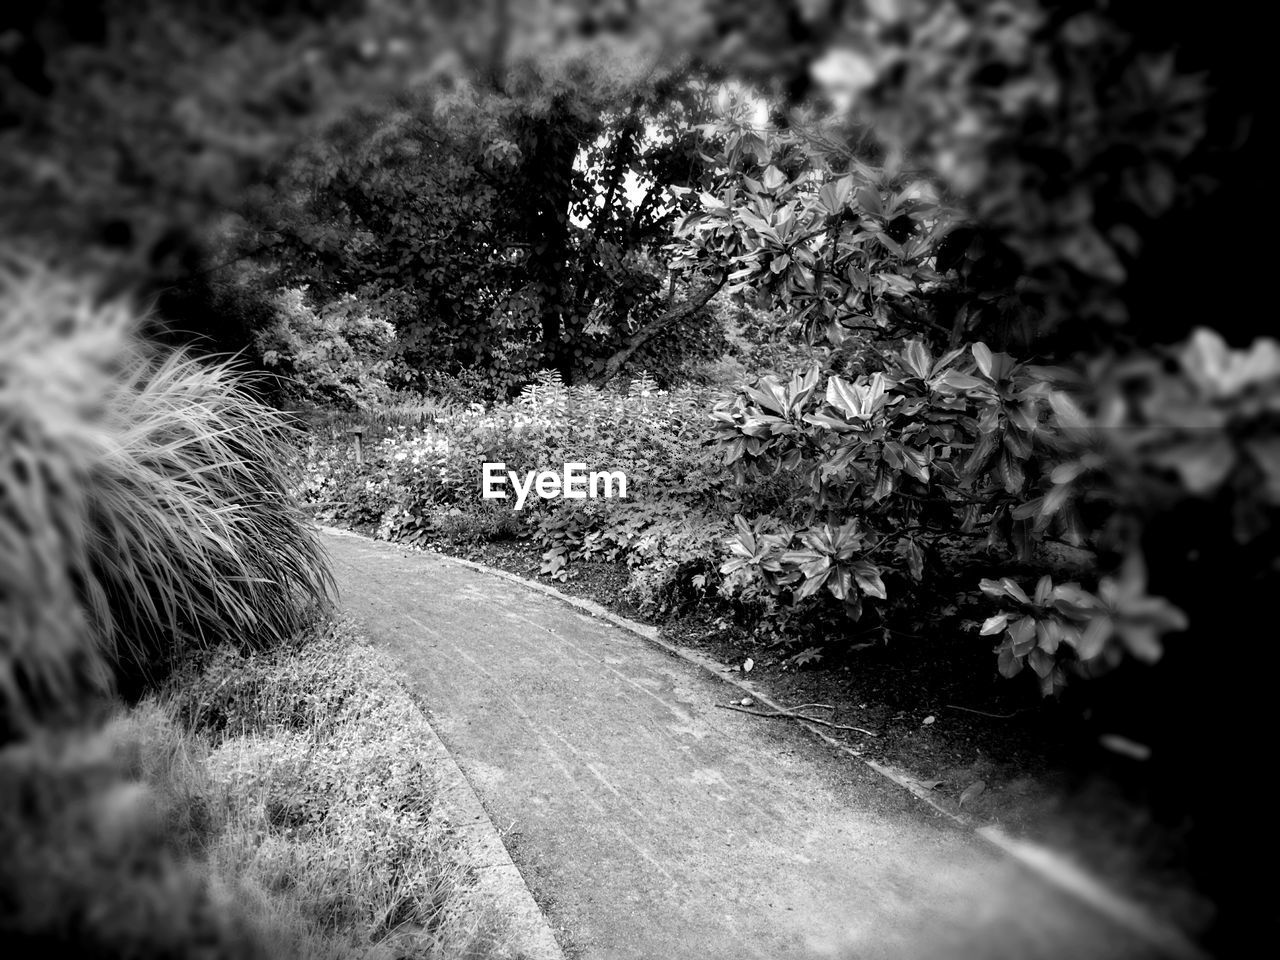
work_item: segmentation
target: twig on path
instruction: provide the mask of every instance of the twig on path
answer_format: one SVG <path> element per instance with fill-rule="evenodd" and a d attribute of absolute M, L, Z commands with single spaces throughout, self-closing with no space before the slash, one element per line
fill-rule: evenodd
<path fill-rule="evenodd" d="M 997 719 L 1010 719 L 1025 711 L 1028 708 L 1021 708 L 1009 713 L 995 713 L 962 706 L 953 704 L 945 704 L 945 708 L 966 712 Z"/>
<path fill-rule="evenodd" d="M 781 718 L 797 720 L 819 724 L 833 729 L 855 731 L 871 737 L 878 736 L 875 732 L 855 726 L 840 724 L 791 711 L 784 711 L 766 712 L 752 709 L 733 704 L 714 704 L 719 708 L 732 710 L 766 718 Z"/>

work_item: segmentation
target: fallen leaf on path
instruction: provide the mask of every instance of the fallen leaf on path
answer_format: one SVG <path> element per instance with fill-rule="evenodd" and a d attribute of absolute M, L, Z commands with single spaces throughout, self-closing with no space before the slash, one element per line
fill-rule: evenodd
<path fill-rule="evenodd" d="M 1116 734 L 1105 734 L 1099 737 L 1099 742 L 1102 747 L 1113 752 L 1141 761 L 1148 760 L 1151 755 L 1151 747 Z"/>
<path fill-rule="evenodd" d="M 985 789 L 985 781 L 977 780 L 969 786 L 961 793 L 958 802 L 962 808 L 966 802 L 970 802 L 977 798 Z"/>

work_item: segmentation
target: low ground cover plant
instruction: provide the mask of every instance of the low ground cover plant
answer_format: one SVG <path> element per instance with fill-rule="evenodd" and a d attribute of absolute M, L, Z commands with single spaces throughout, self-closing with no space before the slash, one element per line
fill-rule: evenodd
<path fill-rule="evenodd" d="M 365 526 L 385 538 L 420 544 L 439 539 L 460 542 L 526 537 L 543 552 L 543 572 L 562 580 L 572 561 L 595 558 L 624 562 L 633 568 L 636 594 L 646 601 L 677 585 L 705 587 L 724 549 L 723 534 L 735 503 L 729 476 L 705 447 L 710 438 L 706 411 L 715 389 L 690 387 L 664 392 L 644 376 L 617 391 L 584 386 L 567 387 L 550 372 L 527 386 L 514 401 L 456 411 L 422 427 L 401 426 L 367 449 L 366 463 L 356 463 L 345 440 L 335 443 L 318 430 L 303 453 L 301 496 L 315 506 L 320 519 Z M 622 471 L 627 476 L 627 499 L 541 500 L 534 494 L 517 513 L 513 500 L 483 500 L 481 494 L 481 463 L 500 462 L 515 472 L 561 468 L 564 463 L 584 463 L 592 470 Z"/>
<path fill-rule="evenodd" d="M 17 956 L 47 956 L 57 943 L 85 956 L 326 957 L 511 957 L 504 918 L 473 895 L 474 876 L 450 839 L 450 825 L 434 804 L 435 778 L 422 752 L 431 735 L 424 720 L 386 664 L 343 623 L 328 623 L 264 654 L 248 655 L 228 645 L 184 665 L 159 692 L 92 735 L 42 739 L 0 751 L 0 841 L 7 853 L 0 871 L 0 931 Z"/>

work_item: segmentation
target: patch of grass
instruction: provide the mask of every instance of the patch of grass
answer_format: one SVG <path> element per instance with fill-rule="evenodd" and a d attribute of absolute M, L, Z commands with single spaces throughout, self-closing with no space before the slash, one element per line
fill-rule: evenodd
<path fill-rule="evenodd" d="M 269 653 L 244 654 L 222 646 L 173 676 L 165 689 L 90 737 L 50 737 L 0 751 L 0 850 L 0 937 L 26 955 L 49 954 L 52 945 L 72 946 L 80 956 L 335 958 L 502 958 L 514 956 L 502 916 L 474 894 L 474 874 L 451 839 L 450 826 L 434 804 L 435 773 L 423 757 L 430 733 L 424 720 L 383 662 L 344 625 L 329 625 Z"/>
<path fill-rule="evenodd" d="M 189 740 L 153 704 L 110 724 L 93 735 L 44 733 L 0 751 L 0 903 L 0 936 L 9 958 L 67 955 L 86 957 L 125 957 L 302 958 L 288 927 L 270 914 L 251 889 L 210 872 L 196 853 L 216 829 L 221 809 Z"/>

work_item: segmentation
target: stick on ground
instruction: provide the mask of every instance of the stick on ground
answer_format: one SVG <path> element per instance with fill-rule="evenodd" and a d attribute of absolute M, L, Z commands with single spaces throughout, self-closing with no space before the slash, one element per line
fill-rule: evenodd
<path fill-rule="evenodd" d="M 822 725 L 833 729 L 855 731 L 871 737 L 878 736 L 875 732 L 856 726 L 840 724 L 791 711 L 778 711 L 768 712 L 756 710 L 734 704 L 714 704 L 717 707 L 767 718 L 780 718 L 798 720 Z"/>

